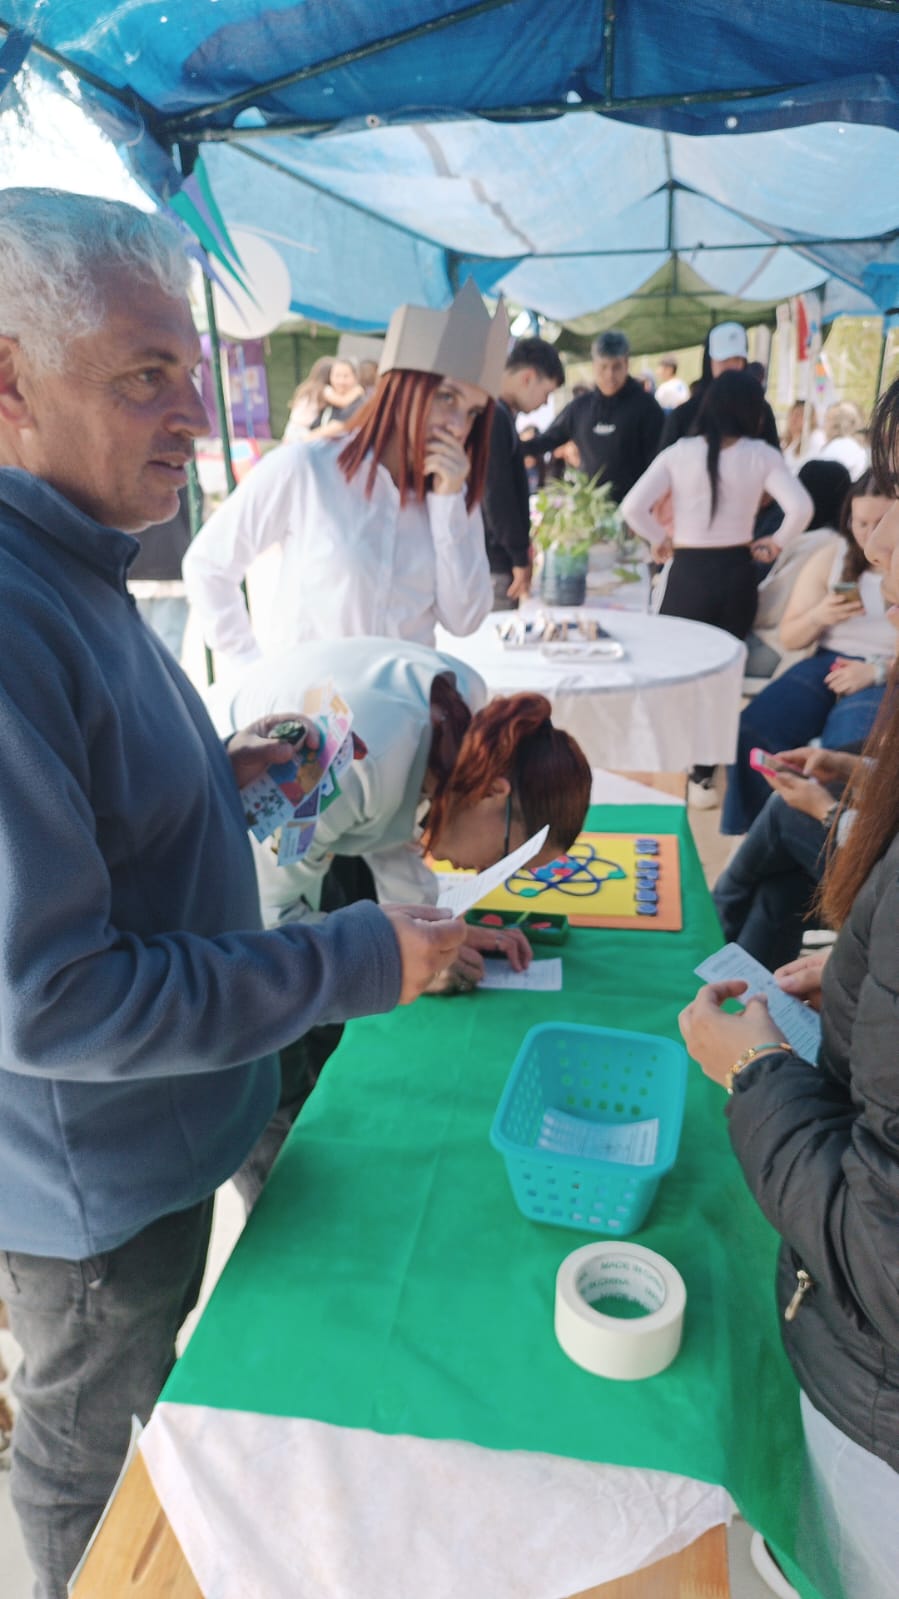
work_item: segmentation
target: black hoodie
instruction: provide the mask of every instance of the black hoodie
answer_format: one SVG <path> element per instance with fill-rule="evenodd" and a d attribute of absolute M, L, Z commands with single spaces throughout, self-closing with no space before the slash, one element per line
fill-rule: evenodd
<path fill-rule="evenodd" d="M 601 482 L 611 483 L 613 501 L 618 504 L 651 462 L 657 451 L 665 415 L 657 403 L 634 378 L 629 376 L 615 396 L 606 397 L 596 388 L 572 400 L 549 427 L 539 437 L 525 441 L 527 455 L 541 456 L 572 440 L 580 452 L 582 470 L 591 478 L 601 471 Z"/>

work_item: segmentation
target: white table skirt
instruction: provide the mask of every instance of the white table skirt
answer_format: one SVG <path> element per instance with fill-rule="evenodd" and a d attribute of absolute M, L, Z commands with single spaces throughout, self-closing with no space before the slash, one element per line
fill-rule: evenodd
<path fill-rule="evenodd" d="M 538 647 L 505 648 L 496 634 L 497 623 L 513 613 L 493 613 L 470 638 L 456 638 L 438 627 L 437 648 L 457 655 L 483 676 L 492 694 L 510 694 L 528 690 L 544 693 L 552 704 L 554 721 L 578 739 L 591 765 L 625 770 L 680 771 L 695 765 L 727 764 L 734 759 L 746 652 L 742 643 L 721 630 L 678 618 L 607 609 L 590 602 L 586 608 L 625 647 L 622 661 L 549 658 Z M 554 606 L 551 614 L 560 618 L 579 613 Z M 524 614 L 534 613 L 540 607 L 531 600 Z"/>
<path fill-rule="evenodd" d="M 508 1599 L 553 1599 L 626 1574 L 683 1549 L 715 1524 L 729 1523 L 734 1509 L 726 1490 L 673 1474 L 601 1465 L 542 1454 L 485 1449 L 468 1443 L 390 1436 L 316 1422 L 160 1403 L 139 1444 L 154 1487 L 206 1599 L 270 1599 L 299 1595 L 328 1599 Z"/>

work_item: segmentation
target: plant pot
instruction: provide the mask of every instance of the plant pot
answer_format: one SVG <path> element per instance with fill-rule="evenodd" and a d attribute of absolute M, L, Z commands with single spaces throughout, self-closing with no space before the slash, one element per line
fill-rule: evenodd
<path fill-rule="evenodd" d="M 588 555 L 588 566 L 590 572 L 608 574 L 618 565 L 619 558 L 616 542 L 605 541 L 594 544 L 591 548 Z"/>
<path fill-rule="evenodd" d="M 548 604 L 568 606 L 577 606 L 583 604 L 586 598 L 587 573 L 589 558 L 587 553 L 574 555 L 555 549 L 548 549 L 544 555 L 541 582 L 541 598 Z"/>

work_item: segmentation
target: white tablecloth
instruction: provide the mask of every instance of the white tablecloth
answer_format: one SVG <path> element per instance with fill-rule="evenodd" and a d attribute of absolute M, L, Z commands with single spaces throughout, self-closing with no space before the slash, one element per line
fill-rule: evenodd
<path fill-rule="evenodd" d="M 555 1599 L 639 1569 L 682 1549 L 715 1525 L 730 1522 L 733 1506 L 725 1489 L 668 1473 L 595 1464 L 538 1453 L 490 1450 L 462 1442 L 384 1435 L 312 1422 L 160 1402 L 139 1446 L 158 1496 L 206 1599 L 460 1599 Z"/>
<path fill-rule="evenodd" d="M 734 760 L 746 653 L 743 644 L 719 629 L 675 618 L 602 608 L 591 601 L 586 608 L 625 647 L 622 661 L 549 658 L 538 647 L 506 648 L 497 637 L 497 623 L 514 613 L 493 613 L 469 638 L 456 638 L 438 627 L 437 648 L 454 654 L 480 671 L 493 695 L 538 690 L 552 702 L 554 720 L 578 739 L 591 765 L 616 769 L 654 771 L 684 771 L 695 764 L 716 765 Z M 553 617 L 577 616 L 577 612 L 554 606 Z M 532 600 L 523 611 L 534 614 L 540 607 Z"/>

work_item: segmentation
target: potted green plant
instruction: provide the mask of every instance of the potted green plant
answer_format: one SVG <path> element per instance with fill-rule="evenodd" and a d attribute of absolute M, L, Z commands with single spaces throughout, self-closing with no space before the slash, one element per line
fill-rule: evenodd
<path fill-rule="evenodd" d="M 535 498 L 532 531 L 533 542 L 543 553 L 541 596 L 548 604 L 577 605 L 584 603 L 590 548 L 597 543 L 618 543 L 622 530 L 617 508 L 611 497 L 611 485 L 600 482 L 601 472 L 591 479 L 583 471 L 567 468 L 563 476 L 540 489 Z"/>

